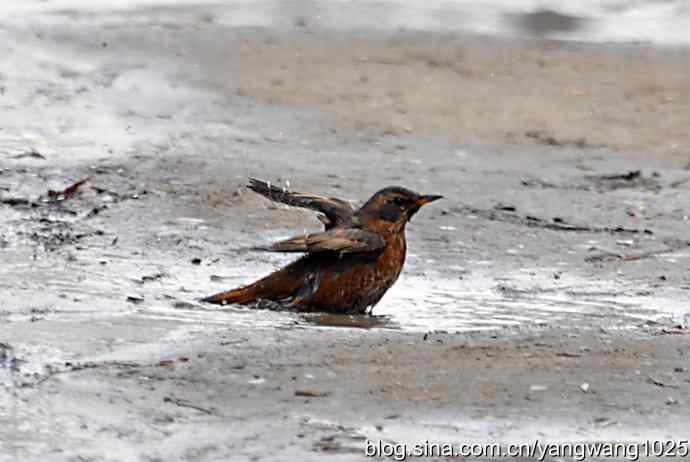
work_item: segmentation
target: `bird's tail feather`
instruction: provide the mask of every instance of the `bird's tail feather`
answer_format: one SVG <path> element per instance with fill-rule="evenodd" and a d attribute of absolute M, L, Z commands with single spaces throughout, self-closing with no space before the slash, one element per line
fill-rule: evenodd
<path fill-rule="evenodd" d="M 204 302 L 216 304 L 244 304 L 257 300 L 257 293 L 251 285 L 246 287 L 242 287 L 218 293 L 202 299 L 201 301 Z"/>

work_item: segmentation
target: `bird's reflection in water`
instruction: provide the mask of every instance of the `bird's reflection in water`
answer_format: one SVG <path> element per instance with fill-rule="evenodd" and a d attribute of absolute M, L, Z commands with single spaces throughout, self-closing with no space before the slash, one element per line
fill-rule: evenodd
<path fill-rule="evenodd" d="M 347 315 L 324 313 L 316 313 L 303 316 L 303 320 L 310 324 L 325 327 L 333 327 L 356 328 L 366 329 L 386 327 L 387 328 L 395 328 L 397 327 L 390 316 L 362 315 Z"/>

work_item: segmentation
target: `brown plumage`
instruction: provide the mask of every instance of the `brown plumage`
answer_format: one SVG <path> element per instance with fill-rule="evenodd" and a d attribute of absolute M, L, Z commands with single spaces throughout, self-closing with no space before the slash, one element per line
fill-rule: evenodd
<path fill-rule="evenodd" d="M 363 313 L 377 303 L 398 278 L 404 264 L 406 253 L 405 226 L 420 207 L 442 197 L 434 195 L 422 195 L 402 187 L 387 187 L 377 192 L 359 209 L 353 208 L 350 203 L 339 199 L 287 191 L 260 180 L 251 178 L 248 188 L 272 200 L 294 206 L 308 208 L 319 212 L 319 217 L 325 226 L 325 231 L 301 236 L 277 242 L 266 250 L 284 252 L 302 252 L 306 254 L 292 263 L 247 286 L 216 294 L 201 301 L 219 304 L 244 304 L 262 300 L 276 302 L 288 309 L 304 311 L 324 311 L 338 313 Z"/>

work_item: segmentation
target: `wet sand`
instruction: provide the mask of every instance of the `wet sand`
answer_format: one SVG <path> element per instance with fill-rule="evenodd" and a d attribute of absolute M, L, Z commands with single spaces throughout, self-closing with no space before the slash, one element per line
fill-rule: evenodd
<path fill-rule="evenodd" d="M 687 49 L 628 45 L 596 45 L 425 32 L 326 31 L 298 21 L 283 29 L 229 28 L 214 22 L 215 8 L 142 10 L 98 16 L 71 11 L 29 24 L 20 21 L 1 27 L 0 197 L 0 323 L 0 460 L 277 460 L 363 459 L 363 438 L 408 442 L 620 441 L 687 438 L 690 278 L 689 205 Z M 253 280 L 290 258 L 248 250 L 251 246 L 320 225 L 311 214 L 268 203 L 243 188 L 248 173 L 302 190 L 360 200 L 384 185 L 399 184 L 448 198 L 417 215 L 409 228 L 410 253 L 404 275 L 369 319 L 320 317 L 199 305 L 198 297 Z M 47 189 L 59 190 L 90 176 L 77 195 L 56 203 L 47 200 Z"/>

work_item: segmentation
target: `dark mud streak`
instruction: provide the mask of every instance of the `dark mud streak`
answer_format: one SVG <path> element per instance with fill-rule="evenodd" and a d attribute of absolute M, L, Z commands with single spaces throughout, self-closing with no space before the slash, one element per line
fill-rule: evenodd
<path fill-rule="evenodd" d="M 467 205 L 461 205 L 450 208 L 451 212 L 467 215 L 474 215 L 489 221 L 496 221 L 530 227 L 546 229 L 557 231 L 570 232 L 604 233 L 615 234 L 645 234 L 652 235 L 653 231 L 646 229 L 641 229 L 627 228 L 620 226 L 611 227 L 609 226 L 597 226 L 575 225 L 565 223 L 560 217 L 555 217 L 551 221 L 541 218 L 529 215 L 518 215 L 518 214 L 495 209 L 482 209 Z"/>
<path fill-rule="evenodd" d="M 20 364 L 12 370 L 18 375 L 16 385 L 21 388 L 36 388 L 48 381 L 58 376 L 75 373 L 91 369 L 106 369 L 110 368 L 127 371 L 141 372 L 142 368 L 165 367 L 169 365 L 165 360 L 155 363 L 141 363 L 122 361 L 88 362 L 79 363 L 67 362 L 60 364 L 56 364 L 48 363 L 44 365 L 45 373 L 39 373 L 28 375 L 21 372 L 21 360 L 17 360 Z"/>
<path fill-rule="evenodd" d="M 40 204 L 25 198 L 17 197 L 5 197 L 0 199 L 0 203 L 7 205 L 11 207 L 36 207 Z"/>
<path fill-rule="evenodd" d="M 586 138 L 570 139 L 559 139 L 545 131 L 537 130 L 531 130 L 524 133 L 527 138 L 534 139 L 537 143 L 549 146 L 560 147 L 575 147 L 581 149 L 588 149 L 603 148 L 608 147 L 604 144 L 593 144 L 588 142 Z"/>
<path fill-rule="evenodd" d="M 624 189 L 637 190 L 658 193 L 663 189 L 658 173 L 653 173 L 649 176 L 644 176 L 641 170 L 634 170 L 625 173 L 619 174 L 586 175 L 579 181 L 577 180 L 570 183 L 555 183 L 537 178 L 526 178 L 521 181 L 521 185 L 526 187 L 546 189 L 556 189 L 582 191 L 594 191 L 598 193 L 604 193 Z M 669 184 L 669 188 L 676 188 L 688 180 L 681 180 Z"/>
<path fill-rule="evenodd" d="M 620 260 L 623 261 L 635 261 L 645 259 L 654 258 L 679 251 L 690 247 L 690 241 L 678 239 L 665 239 L 664 241 L 666 248 L 662 249 L 636 253 L 623 254 L 621 253 L 605 251 L 585 258 L 585 262 L 594 262 Z"/>
<path fill-rule="evenodd" d="M 635 189 L 656 192 L 661 191 L 662 187 L 659 181 L 660 174 L 653 172 L 650 176 L 646 177 L 643 175 L 641 170 L 632 170 L 624 173 L 593 175 L 588 175 L 583 178 L 593 184 L 597 191 L 601 192 L 612 191 L 620 189 Z"/>

